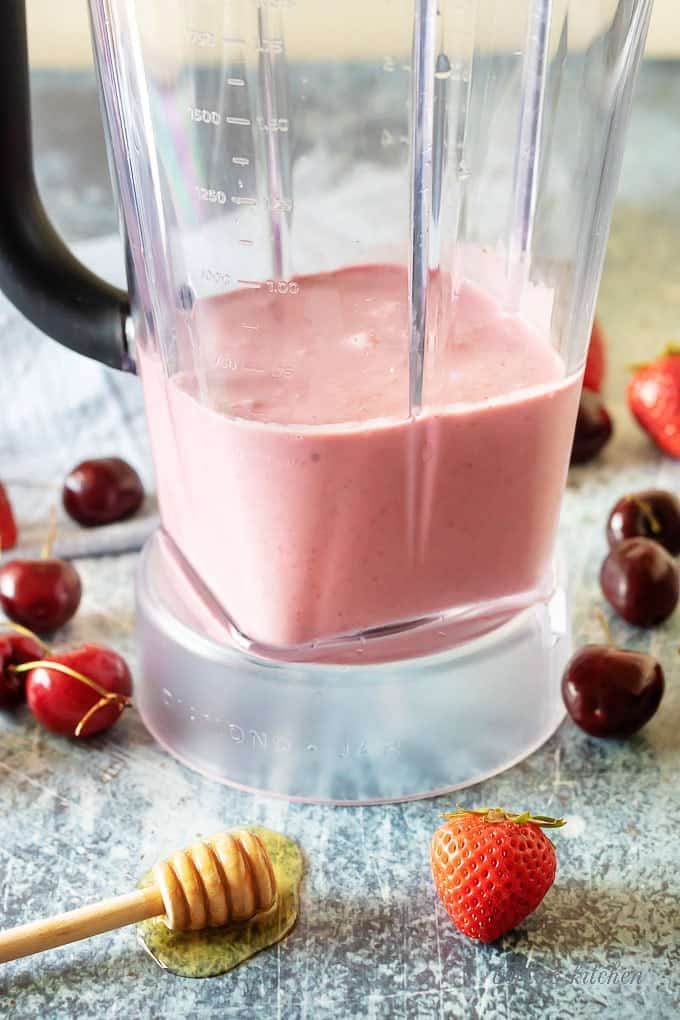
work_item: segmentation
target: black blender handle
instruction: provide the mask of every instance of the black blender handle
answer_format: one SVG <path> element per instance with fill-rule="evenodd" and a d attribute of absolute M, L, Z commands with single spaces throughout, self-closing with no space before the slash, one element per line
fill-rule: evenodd
<path fill-rule="evenodd" d="M 98 277 L 79 262 L 62 240 L 48 218 L 38 193 L 33 168 L 25 0 L 2 0 L 2 31 L 0 35 L 0 162 L 2 177 L 0 184 L 0 288 L 17 308 L 40 329 L 64 345 L 114 368 L 134 370 L 134 364 L 128 354 L 126 331 L 130 313 L 128 294 Z"/>

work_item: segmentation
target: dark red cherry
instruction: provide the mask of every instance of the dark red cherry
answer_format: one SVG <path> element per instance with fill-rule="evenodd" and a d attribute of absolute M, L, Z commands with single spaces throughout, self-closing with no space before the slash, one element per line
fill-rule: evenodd
<path fill-rule="evenodd" d="M 82 588 L 79 574 L 71 563 L 62 559 L 45 558 L 37 560 L 12 560 L 0 566 L 0 605 L 9 619 L 39 633 L 51 632 L 64 624 L 74 616 L 80 602 Z"/>
<path fill-rule="evenodd" d="M 627 736 L 639 730 L 656 712 L 664 692 L 664 674 L 658 661 L 646 653 L 593 644 L 585 646 L 568 663 L 562 679 L 562 694 L 567 709 L 574 722 L 589 734 L 600 737 Z"/>
<path fill-rule="evenodd" d="M 658 489 L 651 489 L 630 494 L 619 499 L 610 513 L 607 524 L 607 538 L 611 549 L 625 539 L 632 537 L 646 537 L 658 542 L 674 556 L 680 554 L 680 501 L 674 493 Z"/>
<path fill-rule="evenodd" d="M 122 458 L 112 457 L 84 461 L 72 470 L 65 480 L 62 496 L 64 508 L 73 519 L 84 526 L 94 526 L 116 522 L 133 514 L 140 506 L 144 498 L 144 490 L 139 474 Z"/>
<path fill-rule="evenodd" d="M 25 663 L 42 659 L 43 655 L 43 645 L 33 636 L 16 632 L 2 632 L 0 636 L 0 709 L 12 709 L 25 700 L 25 674 L 15 672 L 14 667 Z"/>
<path fill-rule="evenodd" d="M 600 583 L 604 596 L 621 617 L 631 624 L 642 626 L 649 626 L 660 623 L 668 618 L 676 607 L 680 591 L 680 579 L 675 561 L 665 549 L 656 542 L 646 538 L 629 538 L 614 547 L 603 562 L 600 573 Z"/>
<path fill-rule="evenodd" d="M 599 395 L 584 388 L 581 395 L 571 455 L 571 464 L 580 464 L 589 461 L 595 457 L 609 440 L 612 434 L 613 428 L 611 419 Z"/>

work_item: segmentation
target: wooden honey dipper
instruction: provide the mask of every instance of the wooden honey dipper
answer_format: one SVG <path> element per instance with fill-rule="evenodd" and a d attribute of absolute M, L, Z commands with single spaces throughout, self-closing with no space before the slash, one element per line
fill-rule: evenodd
<path fill-rule="evenodd" d="M 271 908 L 276 900 L 276 882 L 267 849 L 258 835 L 248 830 L 239 829 L 219 834 L 176 853 L 153 867 L 154 884 L 128 894 L 0 932 L 0 963 L 56 947 L 137 922 L 162 915 L 169 928 L 180 931 L 222 926 L 234 921 L 245 921 Z"/>

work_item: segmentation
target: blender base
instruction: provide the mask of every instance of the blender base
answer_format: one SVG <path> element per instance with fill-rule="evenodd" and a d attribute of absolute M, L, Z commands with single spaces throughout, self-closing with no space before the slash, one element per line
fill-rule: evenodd
<path fill-rule="evenodd" d="M 273 660 L 216 640 L 177 590 L 181 582 L 168 555 L 162 533 L 154 534 L 143 549 L 136 581 L 137 621 L 141 666 L 134 697 L 145 725 L 160 744 L 186 765 L 210 778 L 249 791 L 304 801 L 351 805 L 398 801 L 439 795 L 481 781 L 524 759 L 552 734 L 565 714 L 559 686 L 571 646 L 566 588 L 560 583 L 547 601 L 534 604 L 491 631 L 448 650 L 399 661 L 354 665 Z"/>

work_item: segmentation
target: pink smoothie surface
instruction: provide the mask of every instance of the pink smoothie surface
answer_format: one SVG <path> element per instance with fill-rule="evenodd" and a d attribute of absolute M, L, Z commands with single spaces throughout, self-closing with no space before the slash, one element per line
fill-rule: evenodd
<path fill-rule="evenodd" d="M 200 358 L 168 378 L 157 355 L 143 350 L 140 357 L 164 528 L 241 634 L 266 646 L 289 647 L 459 610 L 462 617 L 497 614 L 500 603 L 520 607 L 537 596 L 549 571 L 579 395 L 580 376 L 566 378 L 563 362 L 548 340 L 519 318 L 505 313 L 494 298 L 471 283 L 464 283 L 427 341 L 422 412 L 408 417 L 408 311 L 406 273 L 398 266 L 375 265 L 298 278 L 298 293 L 281 295 L 251 288 L 197 301 L 190 326 Z"/>

